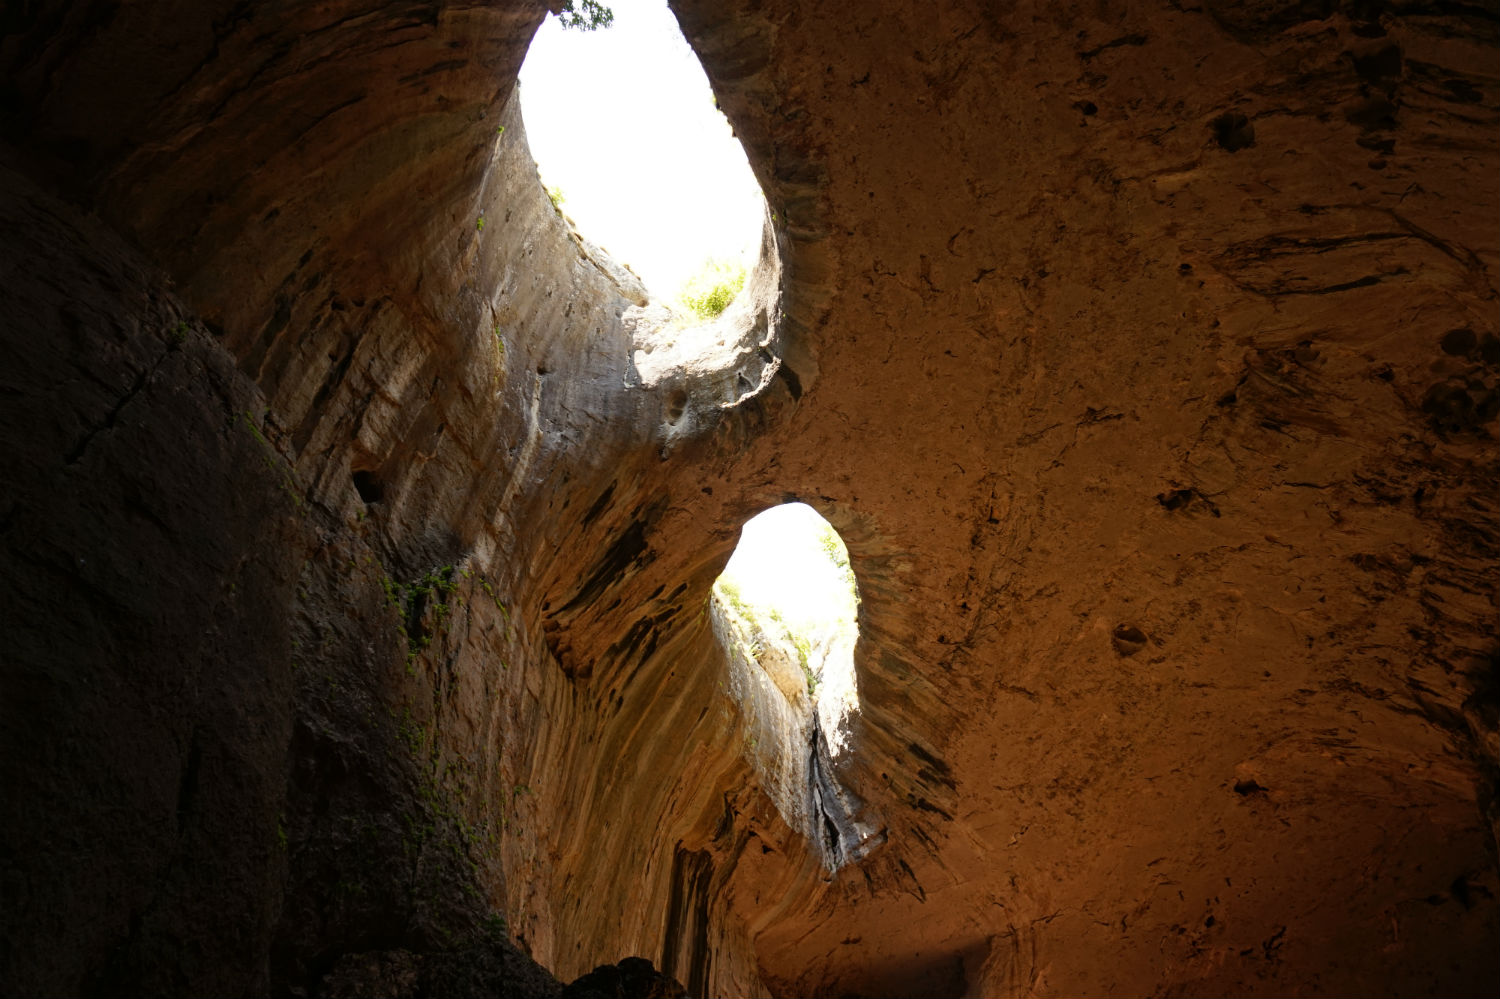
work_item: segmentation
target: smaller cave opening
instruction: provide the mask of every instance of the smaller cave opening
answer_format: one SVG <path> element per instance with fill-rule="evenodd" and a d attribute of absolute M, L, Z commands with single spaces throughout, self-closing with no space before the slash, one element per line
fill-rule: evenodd
<path fill-rule="evenodd" d="M 861 802 L 841 777 L 853 749 L 852 730 L 860 709 L 854 657 L 858 636 L 858 587 L 848 550 L 835 529 L 815 511 L 803 503 L 789 503 L 768 509 L 745 523 L 736 550 L 712 589 L 712 622 L 728 666 L 726 691 L 736 703 L 743 721 L 746 757 L 788 825 L 816 844 L 827 868 L 835 869 L 867 852 L 873 835 Z"/>
<path fill-rule="evenodd" d="M 848 719 L 859 710 L 854 664 L 859 596 L 846 545 L 832 526 L 807 504 L 789 502 L 762 512 L 744 525 L 738 547 L 713 587 L 713 599 L 725 610 L 743 650 L 758 651 L 771 663 L 787 661 L 796 665 L 797 673 L 777 680 L 778 688 L 790 697 L 804 698 L 814 710 L 835 757 L 847 748 Z M 769 656 L 771 644 L 777 645 L 780 657 Z"/>

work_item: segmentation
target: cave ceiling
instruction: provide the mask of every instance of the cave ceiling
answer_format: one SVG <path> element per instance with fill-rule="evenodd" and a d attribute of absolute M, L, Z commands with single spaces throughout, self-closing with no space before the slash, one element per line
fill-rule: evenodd
<path fill-rule="evenodd" d="M 516 73 L 548 5 L 538 2 L 40 2 L 8 5 L 0 22 L 0 267 L 4 288 L 0 428 L 10 460 L 0 504 L 4 786 L 1 990 L 21 994 L 455 994 L 473 986 L 538 996 L 600 964 L 639 954 L 700 995 L 1486 994 L 1495 982 L 1500 690 L 1500 311 L 1500 45 L 1494 3 L 1323 2 L 892 3 L 672 0 L 767 198 L 766 238 L 744 296 L 716 322 L 711 356 L 660 350 L 646 290 L 556 211 L 536 177 L 515 95 Z M 794 728 L 773 683 L 740 698 L 710 589 L 749 516 L 788 500 L 809 503 L 839 531 L 859 585 L 858 713 L 844 755 L 775 740 Z"/>

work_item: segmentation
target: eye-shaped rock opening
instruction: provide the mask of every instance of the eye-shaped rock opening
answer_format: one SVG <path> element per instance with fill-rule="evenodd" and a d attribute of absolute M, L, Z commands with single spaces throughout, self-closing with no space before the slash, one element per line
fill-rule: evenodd
<path fill-rule="evenodd" d="M 740 144 L 719 106 L 701 65 L 663 0 L 625 0 L 611 4 L 613 20 L 595 30 L 569 30 L 569 18 L 549 17 L 534 37 L 521 72 L 520 101 L 530 149 L 552 203 L 579 234 L 644 280 L 652 301 L 673 313 L 660 322 L 682 329 L 716 318 L 743 292 L 761 242 L 766 203 Z"/>
<path fill-rule="evenodd" d="M 817 844 L 825 866 L 833 870 L 864 855 L 873 844 L 868 819 L 860 814 L 860 803 L 837 775 L 851 748 L 851 727 L 860 710 L 854 658 L 857 636 L 858 588 L 847 549 L 834 528 L 806 504 L 791 503 L 767 510 L 745 523 L 737 549 L 712 589 L 712 623 L 729 665 L 726 690 L 738 706 L 745 724 L 745 754 L 786 823 Z"/>

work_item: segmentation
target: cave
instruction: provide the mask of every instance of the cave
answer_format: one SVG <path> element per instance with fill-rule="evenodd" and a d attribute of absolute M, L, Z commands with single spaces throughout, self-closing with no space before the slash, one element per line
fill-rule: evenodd
<path fill-rule="evenodd" d="M 721 269 L 743 281 L 743 271 L 754 262 L 763 232 L 764 197 L 729 121 L 719 108 L 701 65 L 664 0 L 615 0 L 607 30 L 574 30 L 559 18 L 547 18 L 531 41 L 517 81 L 517 94 L 529 149 L 553 201 L 579 234 L 639 277 L 655 300 L 674 305 Z M 715 311 L 688 307 L 689 317 L 709 318 Z"/>
<path fill-rule="evenodd" d="M 18 995 L 783 995 L 1490 994 L 1496 982 L 1500 879 L 1500 277 L 1500 11 L 1493 3 L 1233 1 L 1018 4 L 671 0 L 767 200 L 760 254 L 743 292 L 690 351 L 664 335 L 644 286 L 556 211 L 531 161 L 514 81 L 550 2 L 28 1 L 0 13 L 0 436 L 9 452 L 1 498 L 0 991 Z M 712 590 L 750 516 L 790 501 L 808 503 L 839 533 L 858 584 L 857 691 L 827 824 L 788 822 L 748 747 L 755 719 L 733 695 Z"/>
<path fill-rule="evenodd" d="M 740 717 L 745 736 L 742 754 L 751 765 L 758 786 L 774 805 L 784 824 L 814 846 L 829 874 L 869 854 L 884 841 L 884 828 L 843 775 L 852 770 L 852 748 L 860 711 L 854 655 L 858 640 L 858 586 L 846 547 L 835 530 L 807 504 L 788 503 L 762 511 L 745 524 L 734 552 L 714 585 L 709 612 L 719 651 L 728 666 L 723 684 Z"/>

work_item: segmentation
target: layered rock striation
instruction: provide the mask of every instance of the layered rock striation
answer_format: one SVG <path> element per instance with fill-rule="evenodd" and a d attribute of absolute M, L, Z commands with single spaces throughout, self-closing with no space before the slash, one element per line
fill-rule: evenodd
<path fill-rule="evenodd" d="M 771 209 L 761 267 L 706 355 L 662 348 L 641 289 L 557 215 L 535 177 L 512 89 L 543 3 L 224 3 L 29 3 L 3 15 L 0 429 L 11 457 L 0 508 L 4 621 L 0 977 L 5 992 L 217 994 L 551 989 L 531 958 L 562 980 L 639 953 L 700 994 L 1469 993 L 1491 989 L 1497 922 L 1497 412 L 1500 408 L 1496 203 L 1499 14 L 1466 4 L 867 4 L 678 0 L 673 6 L 750 158 Z M 783 817 L 746 749 L 754 719 L 728 694 L 729 656 L 710 623 L 708 593 L 746 517 L 789 498 L 814 505 L 844 537 L 861 590 L 858 715 L 832 781 L 880 823 L 868 854 L 839 865 Z"/>

